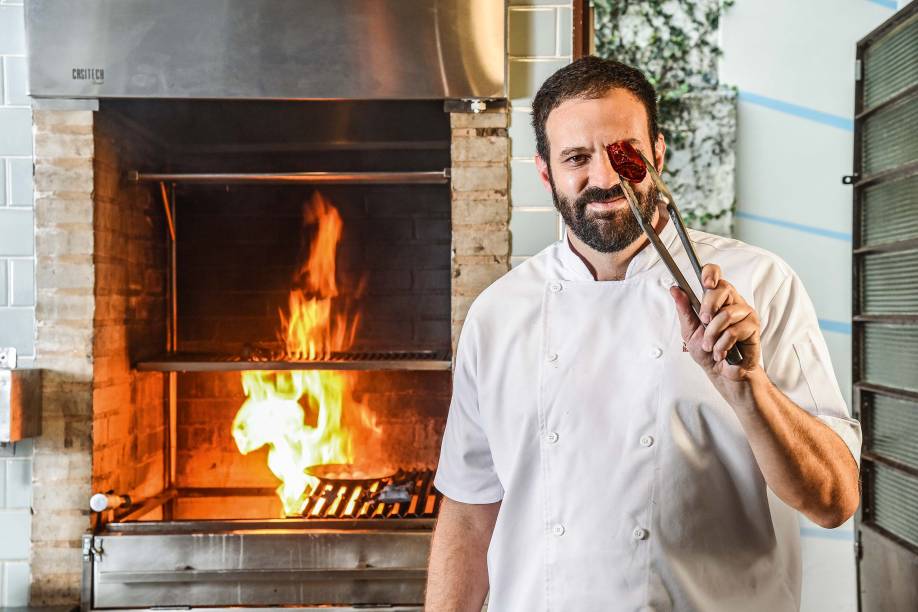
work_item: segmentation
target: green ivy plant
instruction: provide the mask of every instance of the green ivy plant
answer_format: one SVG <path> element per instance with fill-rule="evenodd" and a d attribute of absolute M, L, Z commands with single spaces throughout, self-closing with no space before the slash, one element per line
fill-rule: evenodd
<path fill-rule="evenodd" d="M 718 220 L 724 220 L 719 233 L 726 233 L 734 206 L 732 199 L 724 205 L 712 203 L 710 198 L 723 199 L 723 194 L 715 192 L 708 182 L 718 163 L 729 165 L 732 173 L 733 137 L 735 130 L 735 89 L 719 86 L 716 63 L 723 52 L 716 43 L 721 15 L 735 0 L 594 0 L 596 52 L 599 56 L 613 59 L 640 68 L 658 91 L 660 125 L 668 141 L 667 169 L 674 154 L 681 159 L 675 172 L 672 187 L 687 223 L 704 228 Z M 698 126 L 702 122 L 712 123 L 713 127 Z M 684 195 L 694 201 L 684 202 Z"/>

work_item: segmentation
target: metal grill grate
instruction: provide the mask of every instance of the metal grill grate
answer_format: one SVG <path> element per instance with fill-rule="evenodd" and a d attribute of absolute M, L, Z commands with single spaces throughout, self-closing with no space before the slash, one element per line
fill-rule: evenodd
<path fill-rule="evenodd" d="M 448 351 L 423 351 L 334 352 L 322 359 L 310 360 L 296 360 L 258 354 L 247 357 L 188 353 L 174 353 L 136 363 L 136 368 L 141 371 L 176 371 L 185 372 L 267 370 L 271 371 L 324 369 L 331 370 L 450 370 L 451 358 Z"/>
<path fill-rule="evenodd" d="M 310 496 L 301 516 L 307 518 L 384 519 L 391 518 L 435 518 L 442 500 L 442 494 L 433 487 L 434 472 L 430 470 L 407 471 L 399 470 L 394 476 L 379 479 L 351 480 L 321 479 L 315 490 Z"/>

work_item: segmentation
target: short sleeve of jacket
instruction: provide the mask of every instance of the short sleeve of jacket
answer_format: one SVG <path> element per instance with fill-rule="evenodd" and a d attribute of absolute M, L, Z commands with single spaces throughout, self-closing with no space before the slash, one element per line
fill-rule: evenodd
<path fill-rule="evenodd" d="M 835 432 L 847 445 L 856 461 L 860 464 L 861 431 L 859 422 L 852 418 L 840 390 L 825 341 L 820 329 L 814 307 L 801 281 L 791 270 L 771 300 L 759 314 L 762 324 L 762 353 L 765 370 L 772 382 L 794 402 L 818 418 Z"/>
<path fill-rule="evenodd" d="M 483 425 L 478 403 L 477 370 L 479 344 L 475 324 L 471 314 L 463 326 L 458 343 L 454 370 L 451 401 L 440 454 L 439 464 L 434 484 L 438 490 L 451 499 L 464 503 L 481 504 L 497 502 L 503 498 L 504 490 L 496 473 L 488 440 Z"/>

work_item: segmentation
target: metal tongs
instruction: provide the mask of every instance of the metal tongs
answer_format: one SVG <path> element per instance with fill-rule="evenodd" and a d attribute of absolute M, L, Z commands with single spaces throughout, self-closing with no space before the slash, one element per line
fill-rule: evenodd
<path fill-rule="evenodd" d="M 629 181 L 622 177 L 620 183 L 632 213 L 678 284 L 688 297 L 693 310 L 700 320 L 700 302 L 651 224 L 645 222 L 638 209 L 636 197 Z M 703 290 L 702 267 L 687 233 L 683 220 L 672 195 L 653 165 L 642 153 L 638 151 L 650 175 L 666 206 L 667 210 Z M 731 365 L 742 364 L 743 356 L 737 344 L 727 352 L 726 361 Z M 706 326 L 702 321 L 702 326 Z"/>

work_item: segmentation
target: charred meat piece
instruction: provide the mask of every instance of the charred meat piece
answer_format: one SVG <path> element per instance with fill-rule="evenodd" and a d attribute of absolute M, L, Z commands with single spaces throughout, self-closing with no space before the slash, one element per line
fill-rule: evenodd
<path fill-rule="evenodd" d="M 621 177 L 632 183 L 640 183 L 646 176 L 647 170 L 643 160 L 639 152 L 628 141 L 619 141 L 606 146 L 606 150 L 613 168 Z"/>

